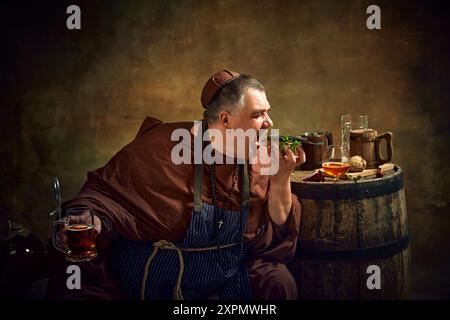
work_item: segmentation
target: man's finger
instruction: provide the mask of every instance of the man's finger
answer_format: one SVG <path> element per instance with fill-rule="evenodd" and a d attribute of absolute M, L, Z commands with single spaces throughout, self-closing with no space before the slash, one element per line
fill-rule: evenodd
<path fill-rule="evenodd" d="M 306 155 L 304 151 L 301 146 L 297 146 L 296 151 L 297 156 L 298 156 L 296 160 L 296 164 L 302 164 L 306 162 Z"/>
<path fill-rule="evenodd" d="M 97 232 L 99 235 L 101 231 L 101 220 L 98 216 L 94 215 L 94 228 Z"/>
<path fill-rule="evenodd" d="M 288 160 L 292 163 L 296 163 L 295 155 L 294 154 L 290 148 L 286 148 L 288 149 L 285 149 L 285 155 L 286 155 Z"/>
<path fill-rule="evenodd" d="M 67 247 L 67 235 L 65 234 L 65 230 L 60 230 L 56 235 L 56 242 L 59 246 L 64 248 Z"/>

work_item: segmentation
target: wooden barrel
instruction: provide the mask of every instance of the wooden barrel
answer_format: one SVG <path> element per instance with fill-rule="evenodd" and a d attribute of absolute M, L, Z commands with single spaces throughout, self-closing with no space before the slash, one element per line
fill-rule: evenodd
<path fill-rule="evenodd" d="M 381 178 L 356 181 L 330 182 L 304 182 L 294 175 L 292 179 L 292 192 L 298 196 L 302 205 L 302 217 L 296 258 L 289 267 L 297 281 L 300 299 L 408 299 L 410 261 L 407 217 L 402 170 L 397 166 L 394 171 Z M 378 274 L 380 289 L 376 287 Z M 375 270 L 379 266 L 379 272 Z"/>

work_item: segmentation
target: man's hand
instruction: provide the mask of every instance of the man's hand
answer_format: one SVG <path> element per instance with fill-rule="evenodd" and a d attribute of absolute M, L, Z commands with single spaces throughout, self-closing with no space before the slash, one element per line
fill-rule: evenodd
<path fill-rule="evenodd" d="M 97 232 L 97 235 L 100 235 L 102 227 L 101 223 L 101 219 L 96 215 L 95 214 L 93 215 L 94 219 L 94 228 Z"/>
<path fill-rule="evenodd" d="M 279 171 L 274 175 L 270 176 L 270 186 L 268 202 L 269 211 L 272 221 L 279 225 L 283 224 L 286 220 L 291 210 L 292 203 L 290 179 L 292 173 L 296 166 L 303 164 L 306 160 L 305 154 L 302 148 L 299 145 L 296 150 L 296 154 L 293 153 L 291 149 L 287 147 L 282 151 L 284 154 L 280 152 L 278 157 L 279 159 Z"/>
<path fill-rule="evenodd" d="M 77 216 L 73 215 L 74 216 L 70 216 L 70 225 L 77 224 L 86 224 L 86 219 L 84 215 Z M 99 235 L 101 231 L 101 219 L 95 214 L 93 214 L 93 222 L 94 228 L 97 233 L 97 235 Z"/>
<path fill-rule="evenodd" d="M 276 185 L 281 186 L 285 186 L 288 181 L 290 184 L 290 177 L 295 168 L 296 167 L 304 163 L 305 163 L 306 159 L 305 152 L 299 145 L 296 149 L 296 153 L 294 154 L 291 149 L 286 146 L 279 154 L 279 168 L 278 172 L 274 175 L 270 176 L 271 186 Z"/>

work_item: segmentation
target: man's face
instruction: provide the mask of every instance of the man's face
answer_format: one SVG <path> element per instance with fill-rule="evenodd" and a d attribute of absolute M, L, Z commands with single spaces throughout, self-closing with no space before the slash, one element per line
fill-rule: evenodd
<path fill-rule="evenodd" d="M 265 92 L 256 89 L 248 88 L 245 93 L 245 104 L 236 116 L 230 115 L 230 124 L 229 129 L 243 129 L 244 131 L 249 129 L 253 129 L 257 132 L 261 129 L 267 129 L 273 126 L 273 123 L 269 115 L 270 105 L 267 99 Z"/>
<path fill-rule="evenodd" d="M 236 116 L 230 115 L 228 129 L 241 129 L 245 131 L 253 129 L 256 134 L 262 129 L 267 129 L 273 126 L 273 123 L 269 115 L 270 105 L 267 99 L 265 92 L 254 89 L 247 89 L 245 93 L 245 104 Z M 242 152 L 238 148 L 238 143 L 237 138 L 235 138 L 234 145 L 234 155 L 248 159 L 249 157 L 249 148 L 251 144 L 253 149 L 256 152 L 256 146 L 249 142 L 256 142 L 259 136 L 251 136 L 253 137 L 246 136 L 244 144 L 245 146 L 245 155 L 238 155 Z"/>

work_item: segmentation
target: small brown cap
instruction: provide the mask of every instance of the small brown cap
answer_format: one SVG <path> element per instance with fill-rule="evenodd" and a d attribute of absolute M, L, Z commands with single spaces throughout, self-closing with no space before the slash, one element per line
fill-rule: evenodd
<path fill-rule="evenodd" d="M 233 71 L 227 70 L 221 70 L 208 79 L 206 83 L 203 88 L 201 96 L 201 102 L 203 107 L 206 108 L 211 102 L 216 93 L 224 87 L 231 81 L 238 77 L 239 75 L 238 73 Z"/>

